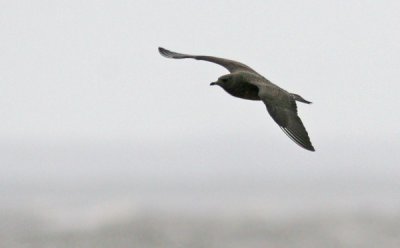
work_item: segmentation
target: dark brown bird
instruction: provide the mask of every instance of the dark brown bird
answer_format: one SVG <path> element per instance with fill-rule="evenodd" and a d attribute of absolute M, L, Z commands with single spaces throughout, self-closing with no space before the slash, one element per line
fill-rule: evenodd
<path fill-rule="evenodd" d="M 226 92 L 235 97 L 250 100 L 259 100 L 263 101 L 270 115 L 283 131 L 289 137 L 298 145 L 310 151 L 315 151 L 307 132 L 302 122 L 297 113 L 297 108 L 296 101 L 308 104 L 311 103 L 299 95 L 290 93 L 274 84 L 251 68 L 239 62 L 227 59 L 210 56 L 201 56 L 176 53 L 160 47 L 158 49 L 161 55 L 168 58 L 180 59 L 189 58 L 212 62 L 220 65 L 226 68 L 230 73 L 219 77 L 217 81 L 209 85 L 217 85 L 223 88 Z"/>

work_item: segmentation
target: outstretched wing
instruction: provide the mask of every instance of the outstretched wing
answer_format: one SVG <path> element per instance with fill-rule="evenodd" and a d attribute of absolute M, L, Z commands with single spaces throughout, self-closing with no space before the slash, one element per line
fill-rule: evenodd
<path fill-rule="evenodd" d="M 265 104 L 269 113 L 276 123 L 278 124 L 285 134 L 287 134 L 295 143 L 304 148 L 311 151 L 315 151 L 315 150 L 311 142 L 308 134 L 301 120 L 297 114 L 297 107 L 295 101 L 291 101 L 291 107 L 282 107 L 271 104 L 264 101 Z"/>
<path fill-rule="evenodd" d="M 158 48 L 158 49 L 161 55 L 165 57 L 170 58 L 179 59 L 190 58 L 198 60 L 202 60 L 212 62 L 220 65 L 224 67 L 231 73 L 239 71 L 247 71 L 258 74 L 258 73 L 246 65 L 239 62 L 227 59 L 210 56 L 194 55 L 183 54 L 170 51 L 161 47 Z"/>

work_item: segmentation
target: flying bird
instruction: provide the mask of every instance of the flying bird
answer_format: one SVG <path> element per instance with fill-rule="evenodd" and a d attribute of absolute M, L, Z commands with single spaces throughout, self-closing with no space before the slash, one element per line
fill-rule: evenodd
<path fill-rule="evenodd" d="M 273 119 L 288 137 L 301 147 L 310 151 L 315 151 L 308 134 L 302 122 L 297 113 L 297 108 L 296 101 L 308 104 L 312 103 L 306 100 L 298 94 L 294 94 L 287 91 L 274 84 L 251 68 L 245 64 L 235 61 L 218 57 L 197 55 L 191 55 L 178 53 L 159 47 L 158 49 L 161 55 L 168 58 L 179 59 L 183 59 L 188 58 L 212 62 L 225 67 L 230 73 L 219 77 L 217 81 L 209 85 L 218 85 L 231 95 L 243 99 L 261 101 L 265 104 L 268 112 Z"/>

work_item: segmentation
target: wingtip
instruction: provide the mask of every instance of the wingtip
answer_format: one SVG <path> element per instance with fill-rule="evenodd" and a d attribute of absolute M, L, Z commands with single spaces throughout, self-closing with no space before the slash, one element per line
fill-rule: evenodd
<path fill-rule="evenodd" d="M 315 152 L 315 149 L 311 143 L 310 141 L 310 143 L 305 145 L 301 144 L 302 145 L 299 144 L 301 147 L 309 151 L 314 152 Z"/>
<path fill-rule="evenodd" d="M 306 150 L 313 152 L 315 152 L 316 151 L 312 144 L 308 145 L 306 145 L 300 144 L 296 142 L 298 145 Z"/>
<path fill-rule="evenodd" d="M 311 142 L 308 137 L 308 133 L 306 139 L 300 137 L 291 131 L 291 130 L 280 126 L 281 130 L 293 141 L 298 145 L 304 149 L 310 151 L 314 152 L 315 150 Z"/>
<path fill-rule="evenodd" d="M 158 50 L 161 55 L 168 58 L 173 58 L 173 53 L 170 51 L 162 47 L 158 47 Z"/>
<path fill-rule="evenodd" d="M 307 146 L 303 145 L 297 143 L 298 145 L 306 150 L 313 152 L 315 152 L 316 151 L 314 147 L 311 145 Z"/>
<path fill-rule="evenodd" d="M 166 50 L 166 49 L 162 47 L 158 47 L 158 50 L 161 55 L 165 55 L 164 54 Z"/>
<path fill-rule="evenodd" d="M 304 147 L 307 151 L 308 150 L 312 152 L 315 152 L 316 151 L 311 142 L 310 140 L 310 142 L 307 146 L 303 146 L 303 149 Z"/>

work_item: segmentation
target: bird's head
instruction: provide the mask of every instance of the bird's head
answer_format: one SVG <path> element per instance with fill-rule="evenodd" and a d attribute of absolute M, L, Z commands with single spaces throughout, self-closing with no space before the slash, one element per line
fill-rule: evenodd
<path fill-rule="evenodd" d="M 228 75 L 224 75 L 218 78 L 219 79 L 215 82 L 210 83 L 210 85 L 218 85 L 224 88 L 224 86 L 226 86 L 233 82 L 233 76 L 230 74 L 226 74 Z"/>

